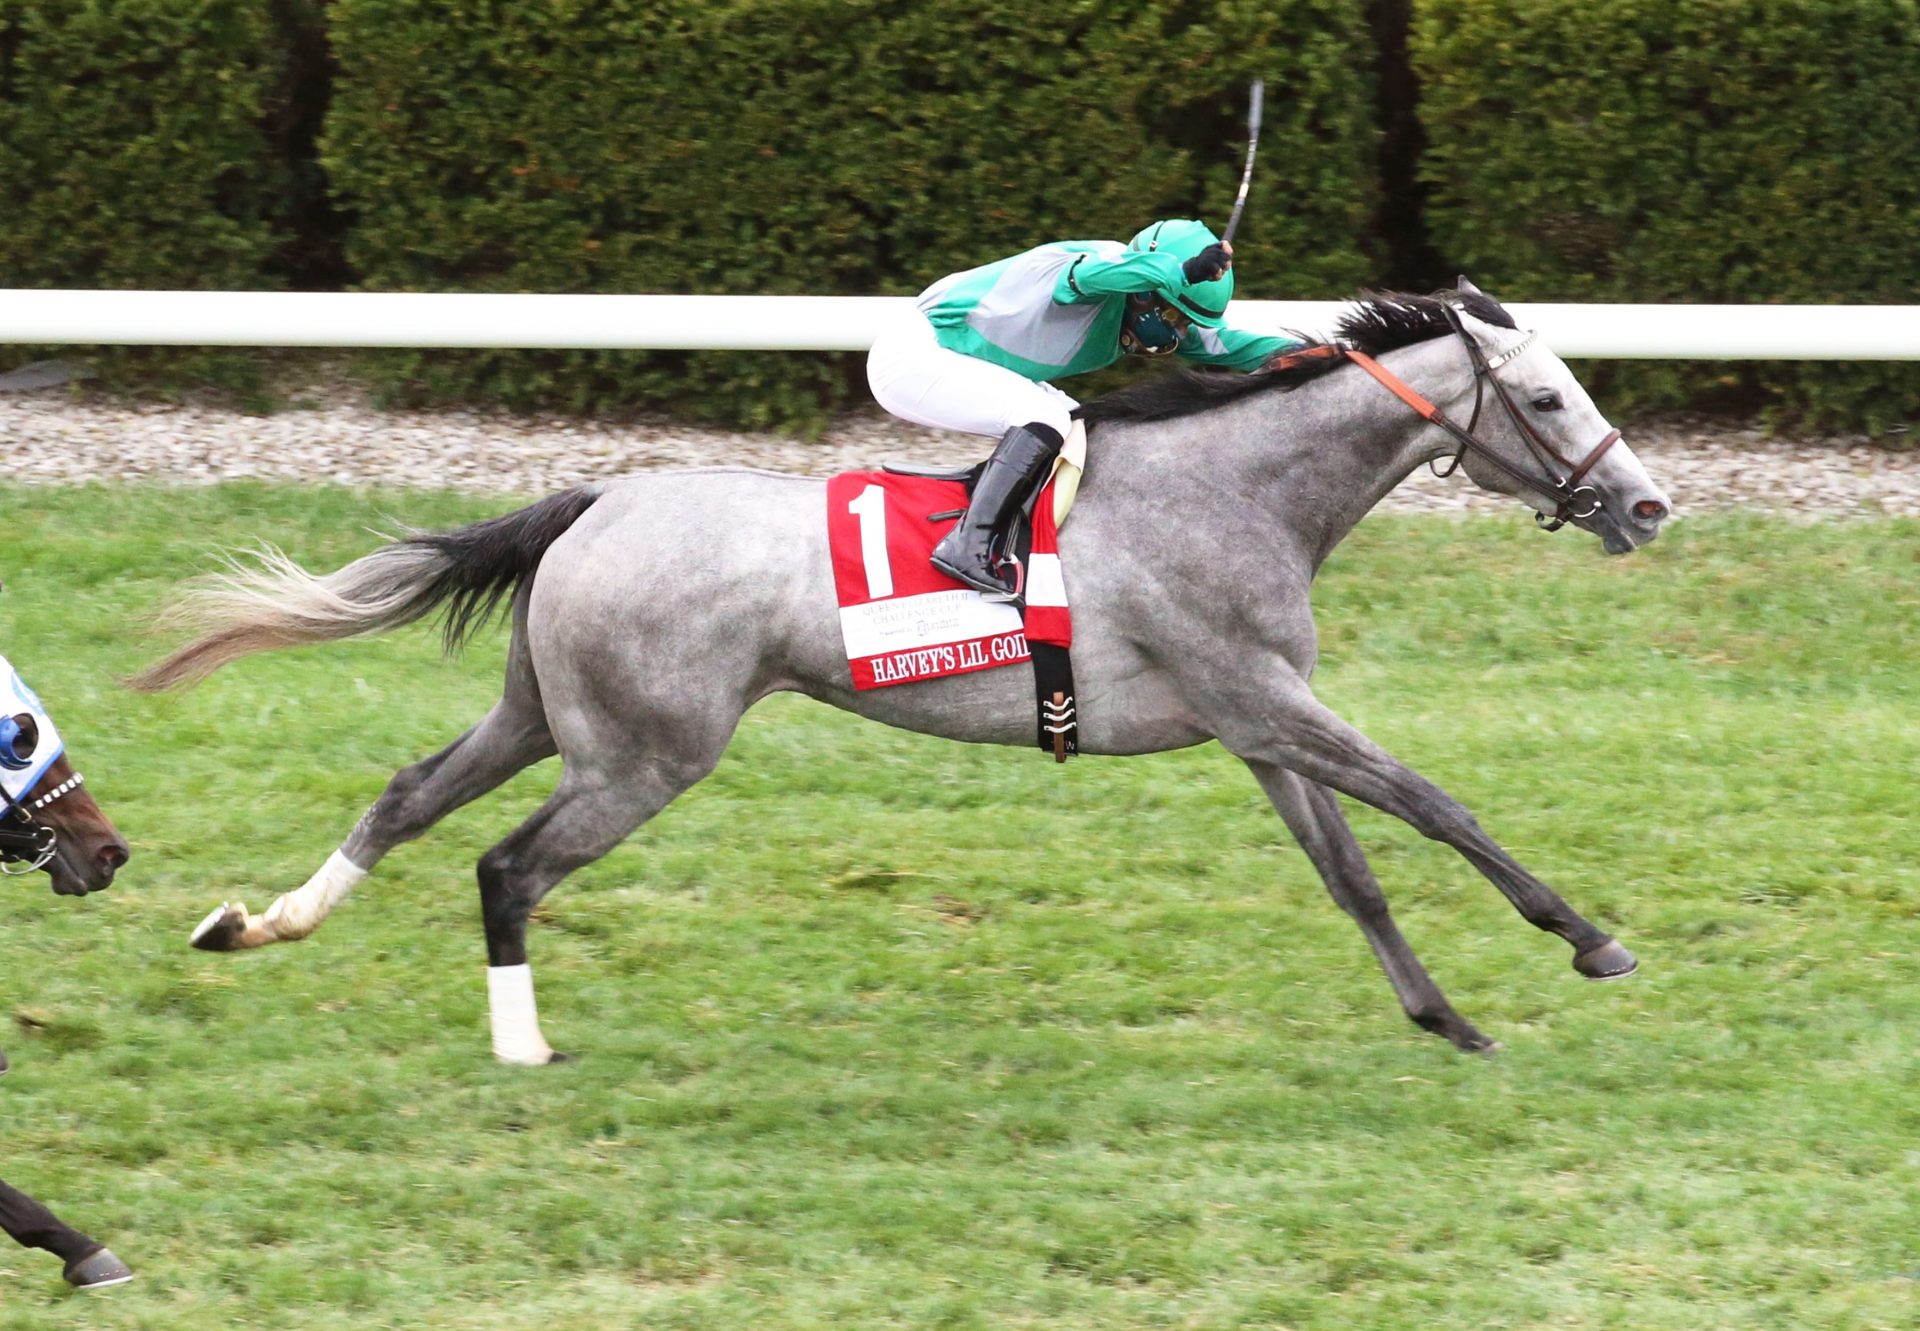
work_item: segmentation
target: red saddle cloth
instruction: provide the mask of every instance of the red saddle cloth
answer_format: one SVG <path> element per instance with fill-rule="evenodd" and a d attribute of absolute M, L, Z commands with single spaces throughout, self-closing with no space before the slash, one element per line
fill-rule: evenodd
<path fill-rule="evenodd" d="M 1069 647 L 1071 627 L 1057 544 L 1051 481 L 1035 502 L 1031 552 L 1026 561 L 1026 616 L 1010 604 L 990 602 L 980 593 L 934 570 L 927 559 L 968 501 L 964 485 L 957 481 L 865 471 L 836 474 L 827 484 L 827 522 L 843 635 L 856 690 L 868 690 L 1029 661 L 1029 640 Z"/>

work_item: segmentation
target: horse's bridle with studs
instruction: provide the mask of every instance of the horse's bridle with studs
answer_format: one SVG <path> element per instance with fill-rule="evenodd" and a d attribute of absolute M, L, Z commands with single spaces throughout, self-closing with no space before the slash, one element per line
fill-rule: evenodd
<path fill-rule="evenodd" d="M 1552 517 L 1536 512 L 1536 521 L 1544 530 L 1556 531 L 1568 521 L 1589 517 L 1599 511 L 1603 502 L 1596 488 L 1582 482 L 1622 434 L 1614 428 L 1577 464 L 1562 456 L 1525 418 L 1495 371 L 1527 350 L 1538 336 L 1533 332 L 1507 351 L 1489 360 L 1452 305 L 1444 306 L 1446 317 L 1467 349 L 1475 375 L 1475 398 L 1472 416 L 1464 428 L 1365 353 L 1343 347 L 1337 351 L 1362 368 L 1423 417 L 1448 432 L 1460 445 L 1444 470 L 1436 470 L 1436 475 L 1450 476 L 1470 450 L 1523 485 L 1546 496 L 1557 505 Z M 1544 474 L 1534 477 L 1509 462 L 1477 437 L 1476 430 L 1489 383 Z"/>
<path fill-rule="evenodd" d="M 4 811 L 0 813 L 0 876 L 21 876 L 44 868 L 53 858 L 57 850 L 57 835 L 53 827 L 37 819 L 34 815 L 85 783 L 83 776 L 76 771 L 72 776 L 38 798 L 17 800 L 0 790 L 0 801 L 4 801 Z"/>

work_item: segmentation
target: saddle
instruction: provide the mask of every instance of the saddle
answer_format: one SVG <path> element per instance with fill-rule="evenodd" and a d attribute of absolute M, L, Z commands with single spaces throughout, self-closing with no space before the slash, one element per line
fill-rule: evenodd
<path fill-rule="evenodd" d="M 844 473 L 829 480 L 828 514 L 842 626 L 855 688 L 863 690 L 1030 660 L 1035 682 L 1038 746 L 1061 762 L 1078 750 L 1070 656 L 1071 624 L 1052 520 L 1053 491 L 1044 484 L 1012 521 L 1001 554 L 1012 563 L 1028 597 L 1022 606 L 995 601 L 963 588 L 932 567 L 926 559 L 943 528 L 964 514 L 964 507 L 948 507 L 970 492 L 985 466 L 962 468 L 885 466 L 883 473 L 902 479 L 884 487 L 876 473 Z M 1046 513 L 1032 512 L 1041 495 L 1050 501 Z M 881 504 L 894 516 L 878 522 Z"/>
<path fill-rule="evenodd" d="M 1045 492 L 1048 482 L 1054 486 L 1054 524 L 1056 529 L 1064 526 L 1075 499 L 1086 460 L 1087 434 L 1084 422 L 1076 419 L 1065 439 L 1060 453 L 1056 458 L 1048 481 L 1037 488 L 1036 493 Z M 967 467 L 922 466 L 902 463 L 882 463 L 882 470 L 889 474 L 963 483 L 970 497 L 985 465 L 983 461 Z M 1033 499 L 1029 498 L 1024 513 L 1030 521 Z M 946 515 L 933 515 L 944 520 Z"/>

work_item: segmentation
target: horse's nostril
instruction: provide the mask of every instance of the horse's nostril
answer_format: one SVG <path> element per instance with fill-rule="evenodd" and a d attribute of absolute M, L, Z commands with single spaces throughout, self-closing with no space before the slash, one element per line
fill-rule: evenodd
<path fill-rule="evenodd" d="M 1634 517 L 1641 522 L 1649 524 L 1659 523 L 1670 513 L 1666 505 L 1656 500 L 1646 499 L 1636 503 L 1632 510 Z"/>
<path fill-rule="evenodd" d="M 109 844 L 100 848 L 96 853 L 96 862 L 103 872 L 111 874 L 126 864 L 131 855 L 127 847 L 117 844 Z"/>

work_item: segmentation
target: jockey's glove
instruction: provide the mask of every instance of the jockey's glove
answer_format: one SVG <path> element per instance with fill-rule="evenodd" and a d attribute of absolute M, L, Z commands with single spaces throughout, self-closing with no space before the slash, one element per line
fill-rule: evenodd
<path fill-rule="evenodd" d="M 1231 252 L 1222 244 L 1216 242 L 1183 263 L 1183 275 L 1188 285 L 1215 280 L 1223 275 L 1231 265 Z"/>

